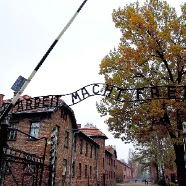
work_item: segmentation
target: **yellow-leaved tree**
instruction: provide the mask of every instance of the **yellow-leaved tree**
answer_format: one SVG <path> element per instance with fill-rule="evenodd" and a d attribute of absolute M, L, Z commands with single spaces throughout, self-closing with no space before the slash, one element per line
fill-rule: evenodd
<path fill-rule="evenodd" d="M 184 154 L 183 133 L 182 122 L 186 120 L 185 113 L 186 83 L 186 69 L 185 65 L 186 59 L 186 4 L 180 5 L 181 13 L 179 16 L 174 8 L 169 6 L 166 1 L 158 0 L 146 0 L 142 5 L 138 2 L 132 3 L 113 11 L 113 18 L 116 28 L 119 28 L 121 32 L 121 38 L 118 47 L 111 50 L 109 54 L 105 56 L 100 65 L 100 74 L 104 76 L 106 85 L 108 84 L 120 87 L 120 99 L 123 103 L 105 96 L 97 106 L 98 111 L 103 115 L 108 115 L 107 123 L 111 132 L 117 137 L 129 142 L 137 141 L 141 143 L 153 140 L 155 134 L 159 139 L 163 138 L 170 139 L 176 159 L 175 160 L 179 185 L 186 186 L 186 172 L 184 158 Z M 119 96 L 116 88 L 112 93 L 114 98 Z"/>

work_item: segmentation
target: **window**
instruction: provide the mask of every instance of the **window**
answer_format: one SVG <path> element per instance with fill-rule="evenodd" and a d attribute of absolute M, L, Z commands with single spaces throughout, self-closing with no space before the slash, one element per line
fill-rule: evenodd
<path fill-rule="evenodd" d="M 81 138 L 80 143 L 80 154 L 84 153 L 83 152 L 83 140 Z"/>
<path fill-rule="evenodd" d="M 18 128 L 18 123 L 10 123 L 10 127 L 8 135 L 8 140 L 16 140 L 17 132 L 17 130 L 13 130 Z"/>
<path fill-rule="evenodd" d="M 68 147 L 69 143 L 69 132 L 67 130 L 65 134 L 65 139 L 64 146 L 67 147 Z"/>
<path fill-rule="evenodd" d="M 97 151 L 95 146 L 95 158 L 97 158 Z"/>
<path fill-rule="evenodd" d="M 87 178 L 87 165 L 85 165 L 85 178 Z"/>
<path fill-rule="evenodd" d="M 72 168 L 72 177 L 75 177 L 75 161 L 73 161 Z"/>
<path fill-rule="evenodd" d="M 92 166 L 90 166 L 90 173 L 89 177 L 92 178 Z"/>
<path fill-rule="evenodd" d="M 96 178 L 97 172 L 96 167 L 94 167 L 94 178 Z"/>
<path fill-rule="evenodd" d="M 88 153 L 88 142 L 86 142 L 86 150 L 85 154 L 87 157 Z"/>
<path fill-rule="evenodd" d="M 63 165 L 62 176 L 66 176 L 67 168 L 67 160 L 65 158 L 63 161 Z"/>
<path fill-rule="evenodd" d="M 92 157 L 93 145 L 91 145 L 90 154 L 91 159 Z"/>
<path fill-rule="evenodd" d="M 30 135 L 36 138 L 38 138 L 39 132 L 40 123 L 38 122 L 32 122 L 31 125 L 30 131 Z"/>
<path fill-rule="evenodd" d="M 81 163 L 79 163 L 79 178 L 81 178 Z"/>
<path fill-rule="evenodd" d="M 61 110 L 61 116 L 66 122 L 67 118 L 67 114 L 68 115 L 66 110 L 62 109 Z"/>
<path fill-rule="evenodd" d="M 77 141 L 77 136 L 74 136 L 74 151 L 76 151 Z"/>

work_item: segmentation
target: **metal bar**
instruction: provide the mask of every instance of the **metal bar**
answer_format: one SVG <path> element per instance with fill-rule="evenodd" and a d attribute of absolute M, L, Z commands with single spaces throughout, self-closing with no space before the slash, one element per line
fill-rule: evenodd
<path fill-rule="evenodd" d="M 22 161 L 25 162 L 32 164 L 38 165 L 42 165 L 43 163 L 31 160 L 29 160 L 25 158 L 21 157 L 8 154 L 6 154 L 5 157 L 7 157 L 11 158 L 15 160 L 20 160 L 21 163 Z"/>
<path fill-rule="evenodd" d="M 45 54 L 37 65 L 32 72 L 21 88 L 13 98 L 12 101 L 5 110 L 0 117 L 0 168 L 1 166 L 3 155 L 3 148 L 5 145 L 7 138 L 7 133 L 8 125 L 2 125 L 1 123 L 5 118 L 8 114 L 9 112 L 16 103 L 20 96 L 23 92 L 41 66 L 47 57 L 50 53 L 61 37 L 65 32 L 74 20 L 84 5 L 87 1 L 88 0 L 84 0 L 83 2 L 73 16 L 69 21 L 67 24 L 54 41 Z"/>
<path fill-rule="evenodd" d="M 14 128 L 8 128 L 8 129 L 13 131 L 17 131 L 35 140 L 36 141 L 42 140 L 43 139 L 47 140 L 47 138 L 45 137 L 37 138 L 21 130 Z"/>
<path fill-rule="evenodd" d="M 40 166 L 36 165 L 36 179 L 35 186 L 37 186 L 38 178 L 38 171 L 39 167 Z M 40 185 L 39 184 L 39 186 L 40 186 Z"/>
<path fill-rule="evenodd" d="M 10 168 L 9 170 L 10 172 L 13 178 L 13 179 L 17 186 L 19 186 L 19 184 L 12 172 Z"/>
<path fill-rule="evenodd" d="M 4 118 L 6 114 L 7 116 L 7 113 L 11 110 L 12 106 L 16 103 L 20 96 L 23 92 L 34 76 L 41 66 L 52 50 L 62 36 L 69 27 L 76 17 L 84 5 L 87 1 L 88 0 L 84 0 L 83 2 L 73 16 L 66 25 L 54 41 L 45 54 L 37 65 L 32 72 L 21 88 L 18 92 L 14 97 L 12 100 L 12 101 L 7 108 L 0 117 L 0 123 Z"/>
<path fill-rule="evenodd" d="M 47 138 L 45 138 L 45 145 L 43 159 L 43 163 L 41 169 L 40 180 L 39 185 L 43 184 L 42 183 L 43 174 L 44 168 L 44 164 L 46 152 L 47 144 Z"/>

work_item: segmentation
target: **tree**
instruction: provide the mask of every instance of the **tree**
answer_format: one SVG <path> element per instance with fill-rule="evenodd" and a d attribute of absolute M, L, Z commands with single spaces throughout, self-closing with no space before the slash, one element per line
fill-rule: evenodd
<path fill-rule="evenodd" d="M 175 99 L 176 97 L 185 98 L 184 94 L 186 82 L 186 70 L 185 66 L 186 52 L 186 27 L 185 23 L 186 17 L 186 4 L 181 5 L 181 14 L 179 17 L 174 8 L 169 6 L 166 1 L 158 0 L 146 0 L 142 6 L 139 2 L 128 4 L 122 9 L 114 10 L 112 15 L 116 28 L 120 28 L 121 36 L 119 46 L 110 51 L 108 55 L 105 56 L 100 65 L 100 74 L 104 75 L 105 83 L 119 87 L 121 87 L 122 93 L 120 97 L 125 101 L 119 102 L 108 97 L 103 98 L 97 106 L 98 111 L 103 115 L 108 115 L 108 119 L 105 121 L 108 125 L 109 129 L 114 135 L 126 142 L 132 142 L 137 141 L 141 143 L 148 141 L 152 141 L 154 134 L 160 139 L 165 137 L 170 139 L 176 157 L 177 173 L 179 185 L 186 185 L 186 174 L 184 158 L 184 151 L 182 123 L 186 118 L 182 117 L 186 111 L 184 99 Z M 156 91 L 154 95 L 154 99 L 145 99 L 151 95 L 153 90 L 149 91 L 144 91 L 149 87 L 156 87 Z M 159 99 L 159 94 L 163 97 L 171 94 L 171 99 Z M 113 96 L 117 97 L 118 92 L 113 90 Z M 136 93 L 137 88 L 140 93 L 136 99 Z M 144 99 L 141 102 L 139 96 Z M 174 90 L 172 92 L 171 85 Z M 169 91 L 167 94 L 167 88 Z"/>
<path fill-rule="evenodd" d="M 134 170 L 136 169 L 136 165 L 132 160 L 134 156 L 134 153 L 132 149 L 129 149 L 128 161 L 128 165 L 131 169 L 131 178 L 134 179 Z"/>
<path fill-rule="evenodd" d="M 149 142 L 143 143 L 142 145 L 140 144 L 139 143 L 134 145 L 136 152 L 135 151 L 135 156 L 133 159 L 134 162 L 139 162 L 141 165 L 141 170 L 147 169 L 148 167 L 150 171 L 153 167 L 153 170 L 156 170 L 156 174 L 150 175 L 154 178 L 155 175 L 155 182 L 159 180 L 160 178 L 161 177 L 165 179 L 165 169 L 172 169 L 172 167 L 175 167 L 175 161 L 174 163 L 175 158 L 175 154 L 173 151 L 172 145 L 168 138 L 164 138 L 158 139 L 157 136 L 154 136 L 154 139 Z"/>

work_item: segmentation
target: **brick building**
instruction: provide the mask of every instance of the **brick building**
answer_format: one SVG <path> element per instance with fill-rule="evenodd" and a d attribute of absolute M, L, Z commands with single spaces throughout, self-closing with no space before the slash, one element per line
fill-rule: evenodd
<path fill-rule="evenodd" d="M 177 181 L 177 172 L 175 164 L 174 166 L 172 165 L 166 165 L 165 163 L 164 168 L 163 173 L 162 171 L 160 175 L 160 172 L 158 168 L 156 164 L 156 166 L 152 164 L 150 167 L 150 173 L 151 181 L 154 183 L 156 183 L 158 180 L 159 179 L 164 176 L 164 179 L 169 181 L 170 182 L 176 183 Z"/>
<path fill-rule="evenodd" d="M 98 183 L 98 176 L 97 172 L 98 168 L 98 154 L 100 147 L 101 146 L 97 143 L 91 138 L 85 134 L 80 130 L 78 131 L 76 131 L 76 133 L 74 136 L 74 148 L 72 148 L 72 152 L 74 152 L 72 158 L 73 165 L 72 168 L 72 185 L 93 185 L 96 183 Z"/>
<path fill-rule="evenodd" d="M 130 167 L 125 163 L 119 160 L 116 160 L 116 176 L 118 180 L 118 182 L 124 183 L 129 182 L 131 182 L 129 181 L 136 178 L 134 177 L 136 176 L 132 175 L 132 171 L 131 167 Z"/>
<path fill-rule="evenodd" d="M 55 96 L 50 97 L 48 96 L 32 98 L 26 95 L 21 97 L 16 105 L 11 112 L 9 121 L 10 125 L 6 147 L 4 149 L 4 158 L 2 164 L 3 168 L 1 172 L 1 185 L 9 186 L 20 185 L 48 185 L 83 186 L 87 185 L 91 186 L 96 185 L 108 185 L 106 186 L 115 185 L 116 181 L 116 171 L 118 175 L 119 169 L 116 169 L 117 156 L 116 149 L 111 146 L 105 146 L 105 140 L 109 138 L 97 128 L 92 126 L 81 128 L 81 125 L 76 124 L 76 119 L 73 110 L 62 100 L 59 97 Z M 12 100 L 3 100 L 3 96 L 1 93 L 0 98 L 0 106 L 1 110 Z"/>
<path fill-rule="evenodd" d="M 116 183 L 116 167 L 117 153 L 115 147 L 108 145 L 110 146 L 106 146 L 105 149 L 105 167 L 106 181 L 107 185 L 115 185 Z"/>

